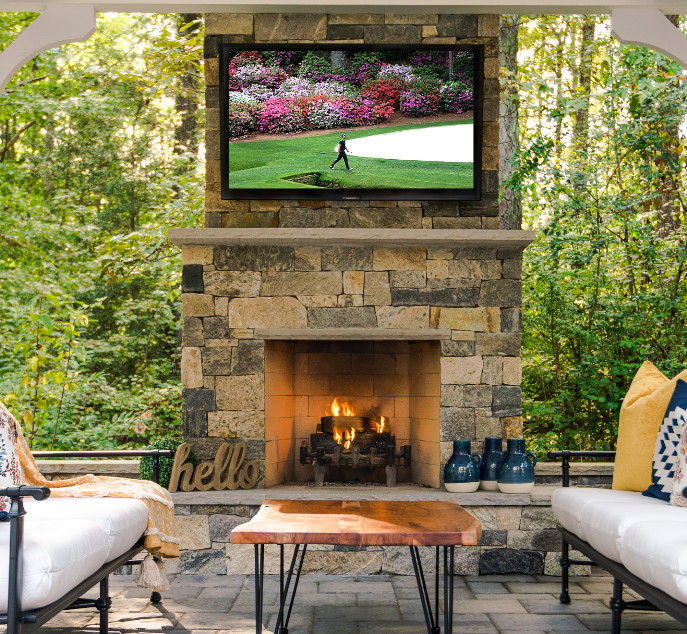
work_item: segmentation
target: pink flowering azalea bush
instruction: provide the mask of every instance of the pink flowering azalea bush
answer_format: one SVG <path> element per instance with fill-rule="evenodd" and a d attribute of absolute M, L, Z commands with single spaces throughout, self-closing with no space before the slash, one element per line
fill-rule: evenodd
<path fill-rule="evenodd" d="M 272 134 L 285 134 L 298 132 L 306 128 L 306 120 L 301 111 L 293 99 L 288 99 L 277 97 L 266 101 L 260 112 L 258 120 L 258 126 L 261 132 Z"/>
<path fill-rule="evenodd" d="M 331 54 L 321 51 L 241 51 L 231 58 L 228 68 L 229 110 L 229 132 L 232 139 L 258 131 L 268 134 L 290 134 L 312 129 L 331 129 L 374 125 L 388 120 L 396 111 L 407 117 L 418 118 L 434 116 L 441 112 L 461 114 L 473 109 L 472 55 L 467 52 L 453 52 L 451 59 L 447 51 L 393 52 L 357 52 L 335 57 L 333 65 Z"/>
<path fill-rule="evenodd" d="M 443 112 L 462 113 L 471 111 L 474 106 L 473 94 L 466 89 L 465 85 L 460 82 L 451 82 L 441 87 L 440 91 L 441 97 L 441 105 Z"/>
<path fill-rule="evenodd" d="M 403 93 L 400 97 L 399 103 L 401 112 L 406 116 L 415 118 L 435 115 L 439 113 L 441 105 L 439 94 L 419 89 L 414 89 Z"/>
<path fill-rule="evenodd" d="M 318 129 L 329 129 L 343 127 L 351 125 L 352 121 L 342 99 L 336 100 L 314 102 L 309 105 L 307 117 L 311 126 Z"/>
<path fill-rule="evenodd" d="M 255 104 L 243 103 L 233 103 L 228 110 L 228 122 L 229 138 L 236 138 L 243 137 L 257 130 L 256 119 L 257 110 Z"/>

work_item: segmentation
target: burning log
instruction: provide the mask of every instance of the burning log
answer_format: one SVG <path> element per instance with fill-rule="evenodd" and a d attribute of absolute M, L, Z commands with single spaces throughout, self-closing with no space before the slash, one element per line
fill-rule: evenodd
<path fill-rule="evenodd" d="M 336 467 L 345 466 L 356 468 L 366 467 L 371 470 L 377 467 L 386 467 L 387 486 L 396 486 L 396 463 L 406 467 L 410 465 L 410 445 L 403 445 L 400 453 L 396 454 L 396 438 L 391 434 L 389 417 L 381 416 L 374 417 L 358 416 L 347 402 L 339 403 L 338 399 L 334 399 L 331 408 L 331 412 L 322 417 L 316 433 L 310 435 L 310 443 L 304 442 L 300 449 L 300 464 L 312 463 L 315 468 L 315 486 L 324 486 L 324 467 L 331 464 Z"/>

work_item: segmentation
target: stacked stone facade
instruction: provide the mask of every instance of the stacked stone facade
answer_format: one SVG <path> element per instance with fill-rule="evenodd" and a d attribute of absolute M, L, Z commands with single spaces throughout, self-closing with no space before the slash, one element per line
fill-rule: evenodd
<path fill-rule="evenodd" d="M 463 506 L 482 522 L 483 534 L 478 546 L 460 546 L 456 548 L 456 574 L 465 575 L 490 574 L 536 574 L 559 575 L 561 542 L 549 500 L 543 499 L 532 505 Z M 230 533 L 233 528 L 248 521 L 258 511 L 259 505 L 189 505 L 177 504 L 176 511 L 182 551 L 181 559 L 167 562 L 170 572 L 198 574 L 242 574 L 252 569 L 254 553 L 251 546 L 230 544 Z M 308 547 L 308 555 L 305 559 L 304 572 L 335 574 L 392 574 L 413 575 L 412 566 L 406 547 L 342 547 L 314 545 Z M 278 574 L 278 548 L 268 546 L 266 550 L 266 574 Z M 428 575 L 434 572 L 434 548 L 421 548 L 423 567 Z M 571 575 L 590 575 L 589 566 L 572 566 Z M 573 551 L 574 558 L 582 558 L 581 554 Z"/>
<path fill-rule="evenodd" d="M 221 442 L 243 440 L 248 446 L 247 458 L 258 460 L 264 477 L 265 465 L 295 461 L 297 446 L 315 430 L 313 423 L 298 433 L 265 430 L 266 410 L 273 400 L 282 411 L 277 417 L 298 427 L 298 420 L 314 415 L 297 409 L 298 398 L 306 396 L 293 377 L 275 388 L 275 379 L 266 369 L 265 340 L 278 339 L 283 331 L 303 340 L 336 340 L 341 331 L 359 333 L 359 340 L 370 340 L 370 350 L 346 348 L 352 342 L 340 342 L 340 375 L 374 375 L 378 370 L 353 364 L 351 355 L 375 352 L 372 343 L 383 330 L 387 340 L 435 339 L 423 344 L 411 341 L 408 353 L 418 353 L 419 369 L 409 396 L 409 438 L 398 439 L 412 442 L 417 462 L 432 466 L 433 474 L 414 477 L 418 484 L 440 486 L 441 466 L 450 454 L 453 438 L 476 440 L 475 451 L 485 436 L 519 436 L 521 432 L 521 262 L 519 249 L 493 248 L 292 247 L 274 246 L 188 246 L 183 248 L 182 304 L 184 318 L 182 372 L 184 391 L 183 431 L 200 457 L 210 459 Z M 371 392 L 376 396 L 398 396 L 392 384 L 387 392 Z M 280 352 L 296 354 L 284 341 Z"/>

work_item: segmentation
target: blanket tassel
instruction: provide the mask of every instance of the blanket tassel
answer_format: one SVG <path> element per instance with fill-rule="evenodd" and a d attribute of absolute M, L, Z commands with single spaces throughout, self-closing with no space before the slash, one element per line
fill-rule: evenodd
<path fill-rule="evenodd" d="M 140 587 L 151 589 L 157 592 L 163 592 L 169 589 L 169 583 L 164 568 L 164 562 L 161 560 L 156 562 L 155 558 L 149 553 L 144 559 L 141 565 L 139 576 L 136 583 Z"/>

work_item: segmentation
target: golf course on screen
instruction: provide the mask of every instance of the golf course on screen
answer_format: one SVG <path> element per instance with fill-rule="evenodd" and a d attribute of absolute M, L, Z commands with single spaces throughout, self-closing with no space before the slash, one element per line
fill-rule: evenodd
<path fill-rule="evenodd" d="M 229 190 L 312 189 L 432 189 L 471 190 L 474 186 L 474 52 L 466 50 L 298 50 L 266 49 L 258 51 L 238 50 L 227 57 L 224 129 L 226 142 L 224 162 Z"/>
<path fill-rule="evenodd" d="M 394 155 L 393 143 L 390 152 L 384 152 L 391 145 L 384 141 L 397 139 L 403 156 L 411 156 L 417 151 L 398 133 L 413 132 L 410 138 L 422 145 L 423 131 L 430 129 L 442 137 L 447 136 L 447 129 L 457 125 L 463 127 L 468 148 L 462 148 L 464 153 L 472 154 L 472 119 L 451 122 L 414 124 L 371 129 L 355 129 L 347 135 L 346 144 L 350 151 L 348 159 L 352 171 L 347 171 L 342 160 L 332 169 L 328 168 L 337 156 L 333 150 L 342 137 L 337 133 L 280 140 L 235 142 L 229 144 L 229 183 L 231 188 L 279 189 L 284 188 L 423 188 L 471 188 L 473 184 L 473 162 L 459 162 L 401 159 L 361 156 L 355 152 L 358 145 L 363 153 Z M 423 153 L 428 156 L 441 154 L 441 150 L 429 138 Z M 363 140 L 376 140 L 379 152 L 374 151 L 374 145 L 363 148 Z M 453 148 L 445 148 L 450 153 Z"/>

